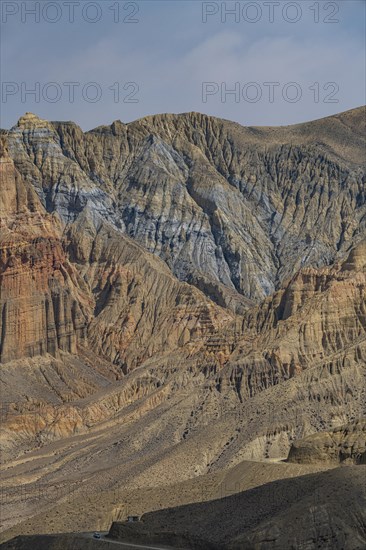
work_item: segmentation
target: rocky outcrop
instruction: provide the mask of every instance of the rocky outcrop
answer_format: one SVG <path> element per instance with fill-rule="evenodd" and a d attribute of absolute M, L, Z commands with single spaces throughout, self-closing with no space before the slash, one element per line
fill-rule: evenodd
<path fill-rule="evenodd" d="M 322 365 L 334 372 L 343 367 L 345 353 L 350 351 L 354 362 L 362 366 L 365 360 L 366 314 L 366 271 L 364 267 L 366 254 L 365 244 L 361 242 L 350 254 L 344 262 L 331 268 L 314 269 L 304 268 L 281 290 L 245 315 L 242 326 L 243 341 L 238 340 L 229 362 L 222 374 L 223 379 L 230 371 L 230 377 L 235 379 L 236 388 L 241 397 L 245 398 L 265 389 L 299 375 L 303 371 Z"/>
<path fill-rule="evenodd" d="M 304 463 L 329 462 L 338 464 L 343 463 L 366 464 L 366 420 L 362 419 L 354 423 L 344 426 L 340 426 L 331 430 L 311 435 L 303 439 L 294 442 L 291 447 L 288 459 L 289 462 Z"/>
<path fill-rule="evenodd" d="M 214 305 L 200 291 L 175 279 L 166 265 L 126 237 L 117 233 L 116 229 L 101 217 L 95 218 L 92 207 L 86 207 L 74 223 L 69 225 L 66 231 L 57 214 L 47 213 L 32 185 L 21 177 L 8 153 L 6 142 L 3 138 L 1 165 L 2 188 L 0 194 L 1 217 L 0 266 L 1 307 L 0 331 L 1 335 L 0 362 L 46 354 L 56 355 L 61 351 L 77 354 L 78 347 L 89 346 L 98 355 L 119 366 L 125 372 L 155 353 L 175 349 L 189 342 L 200 329 L 200 318 L 204 319 L 204 332 L 213 332 L 233 317 Z M 19 122 L 23 131 L 39 132 L 44 140 L 43 122 L 28 115 Z"/>
<path fill-rule="evenodd" d="M 86 334 L 86 320 L 77 298 L 73 293 L 70 274 L 64 268 L 65 259 L 59 241 L 40 237 L 33 240 L 17 244 L 11 243 L 2 247 L 0 259 L 1 281 L 1 315 L 0 328 L 2 336 L 0 357 L 2 362 L 25 357 L 32 357 L 49 353 L 56 356 L 59 350 L 77 353 L 77 341 L 84 342 Z"/>
<path fill-rule="evenodd" d="M 76 354 L 78 338 L 81 342 L 85 339 L 86 320 L 82 310 L 83 297 L 76 289 L 75 273 L 68 262 L 59 239 L 60 224 L 57 218 L 47 215 L 32 187 L 21 178 L 8 154 L 6 142 L 2 140 L 0 171 L 2 185 L 0 194 L 1 222 L 0 255 L 0 286 L 1 290 L 0 307 L 1 312 L 0 325 L 1 340 L 0 351 L 0 361 L 3 362 L 24 357 L 31 357 L 48 353 L 55 355 L 61 350 Z"/>

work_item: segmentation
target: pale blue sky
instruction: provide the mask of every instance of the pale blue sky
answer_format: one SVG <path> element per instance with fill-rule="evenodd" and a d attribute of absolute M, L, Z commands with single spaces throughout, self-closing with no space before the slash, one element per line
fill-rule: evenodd
<path fill-rule="evenodd" d="M 106 0 L 95 2 L 80 0 L 74 5 L 75 21 L 69 22 L 70 8 L 64 0 L 54 2 L 40 1 L 40 10 L 47 9 L 36 24 L 34 16 L 21 11 L 24 2 L 2 0 L 1 65 L 2 90 L 1 105 L 1 127 L 11 127 L 24 112 L 30 111 L 50 120 L 74 120 L 85 130 L 119 119 L 126 122 L 154 113 L 197 111 L 237 121 L 246 125 L 289 124 L 322 117 L 365 104 L 365 0 L 313 1 L 241 2 L 160 1 L 148 0 L 137 2 Z M 90 100 L 98 90 L 101 95 L 99 102 L 88 102 L 82 94 L 82 90 L 90 81 L 98 84 L 84 89 Z M 40 87 L 39 102 L 24 92 L 36 86 Z M 223 4 L 228 11 L 236 5 L 240 5 L 236 17 L 220 11 Z M 70 87 L 64 82 L 76 82 L 74 103 L 70 102 Z M 273 101 L 269 101 L 269 82 L 276 82 Z M 115 102 L 116 86 L 109 90 L 117 81 L 120 89 L 120 100 Z M 212 91 L 203 102 L 202 87 Z M 37 8 L 37 2 L 27 1 L 27 9 Z M 240 93 L 225 96 L 225 87 Z M 85 15 L 90 20 L 98 16 L 100 20 L 94 23 L 85 21 Z M 207 22 L 203 23 L 203 13 L 217 12 L 207 16 Z M 118 4 L 120 22 L 114 22 Z M 136 19 L 136 23 L 123 22 L 123 18 Z M 274 22 L 270 21 L 270 9 L 274 10 Z M 289 101 L 297 94 L 300 99 L 296 102 Z M 57 92 L 60 100 L 51 103 Z M 251 102 L 255 95 L 259 93 L 257 102 Z M 128 97 L 138 101 L 126 103 Z M 296 86 L 286 86 L 295 81 Z M 58 18 L 54 24 L 49 21 Z"/>

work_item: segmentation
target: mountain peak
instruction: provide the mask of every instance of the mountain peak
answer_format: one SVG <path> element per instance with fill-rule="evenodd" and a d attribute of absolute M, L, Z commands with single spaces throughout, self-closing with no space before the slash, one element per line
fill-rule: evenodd
<path fill-rule="evenodd" d="M 45 120 L 30 112 L 26 112 L 23 116 L 20 117 L 17 123 L 16 127 L 25 129 L 40 128 L 48 127 L 49 125 L 48 121 Z"/>

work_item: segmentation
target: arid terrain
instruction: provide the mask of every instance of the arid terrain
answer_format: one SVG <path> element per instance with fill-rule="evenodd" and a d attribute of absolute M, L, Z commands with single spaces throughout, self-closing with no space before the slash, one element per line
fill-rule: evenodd
<path fill-rule="evenodd" d="M 119 121 L 85 133 L 72 122 L 47 122 L 27 112 L 11 130 L 1 130 L 0 199 L 1 522 L 0 540 L 4 548 L 111 548 L 122 542 L 172 548 L 309 550 L 316 549 L 363 550 L 366 546 L 366 112 L 364 107 L 328 118 L 296 126 L 251 128 L 196 113 L 151 116 L 126 125 Z M 89 533 L 110 530 L 100 543 Z M 144 516 L 134 525 L 124 523 L 128 515 Z"/>

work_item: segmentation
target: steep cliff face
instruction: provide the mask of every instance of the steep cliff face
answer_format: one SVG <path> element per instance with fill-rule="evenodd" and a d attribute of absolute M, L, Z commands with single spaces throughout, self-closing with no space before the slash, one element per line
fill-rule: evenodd
<path fill-rule="evenodd" d="M 265 301 L 257 308 L 253 308 L 244 318 L 242 330 L 244 334 L 250 335 L 254 343 L 248 351 L 248 344 L 244 341 L 233 354 L 231 359 L 235 364 L 235 374 L 240 391 L 250 395 L 258 381 L 258 377 L 263 377 L 263 389 L 267 383 L 276 384 L 296 375 L 304 370 L 328 363 L 329 367 L 335 369 L 342 366 L 345 351 L 353 350 L 355 362 L 361 365 L 365 362 L 364 348 L 366 333 L 366 246 L 363 240 L 350 254 L 344 262 L 333 267 L 320 269 L 306 268 L 300 271 L 284 288 Z M 253 364 L 257 365 L 253 371 Z"/>
<path fill-rule="evenodd" d="M 32 181 L 48 211 L 58 211 L 65 221 L 73 221 L 85 205 L 164 260 L 179 279 L 192 283 L 221 305 L 243 313 L 249 303 L 243 298 L 258 301 L 270 294 L 301 267 L 329 264 L 339 255 L 344 254 L 365 232 L 365 167 L 363 159 L 365 140 L 362 130 L 364 108 L 339 116 L 289 128 L 245 128 L 233 123 L 197 114 L 154 116 L 126 125 L 118 121 L 85 134 L 74 123 L 45 123 L 27 114 L 8 134 L 11 153 L 23 176 Z"/>
<path fill-rule="evenodd" d="M 77 340 L 84 341 L 86 328 L 86 319 L 83 313 L 83 297 L 77 286 L 76 276 L 66 258 L 59 238 L 60 224 L 58 219 L 46 213 L 32 187 L 21 178 L 8 154 L 6 143 L 2 140 L 0 166 L 1 188 L 0 199 L 1 234 L 0 245 L 0 307 L 1 311 L 0 328 L 1 337 L 0 350 L 0 361 L 3 362 L 24 357 L 31 357 L 48 353 L 56 355 L 60 349 L 74 354 L 77 350 Z"/>
<path fill-rule="evenodd" d="M 66 263 L 59 241 L 41 237 L 27 242 L 3 244 L 0 254 L 2 318 L 0 324 L 1 334 L 1 361 L 6 362 L 10 360 L 25 357 L 31 357 L 48 353 L 55 355 L 60 350 L 77 353 L 77 339 L 81 342 L 86 338 L 86 320 L 73 289 L 71 277 L 64 267 Z"/>
<path fill-rule="evenodd" d="M 41 190 L 27 179 L 20 175 L 8 153 L 6 142 L 3 138 L 1 164 L 1 240 L 0 263 L 1 313 L 0 327 L 1 335 L 0 361 L 4 362 L 25 357 L 49 354 L 56 356 L 60 350 L 77 354 L 78 348 L 87 346 L 100 356 L 121 368 L 125 373 L 155 353 L 170 351 L 184 345 L 201 332 L 213 332 L 232 319 L 232 315 L 216 306 L 194 287 L 178 281 L 163 262 L 120 233 L 87 201 L 79 214 L 72 209 L 72 216 L 75 221 L 67 226 L 57 213 L 48 214 L 38 195 L 42 196 Z M 23 130 L 38 136 L 40 148 L 36 156 L 49 147 L 49 129 L 44 129 L 44 121 L 27 116 L 19 122 Z"/>

